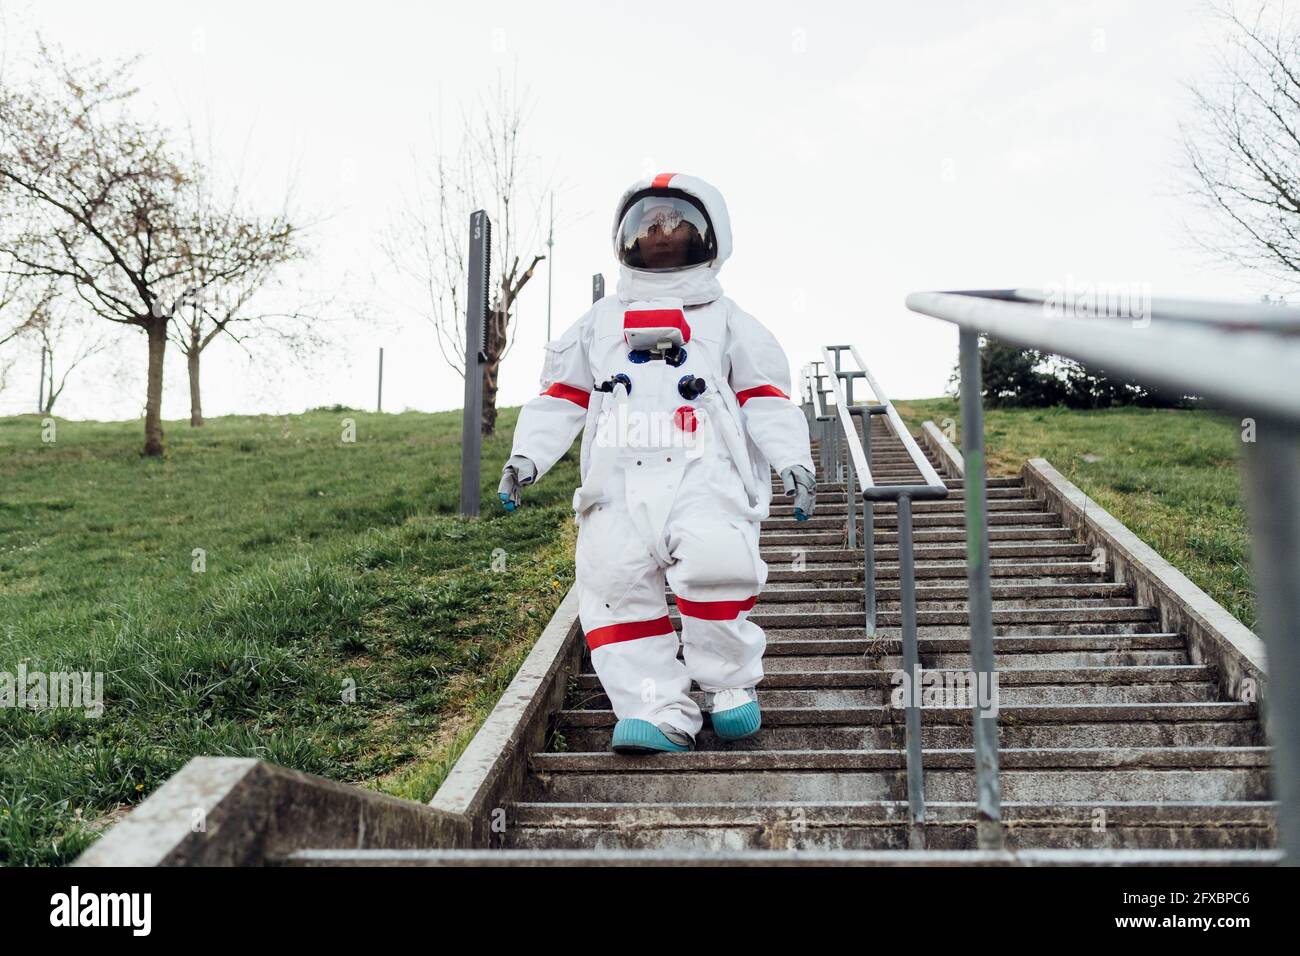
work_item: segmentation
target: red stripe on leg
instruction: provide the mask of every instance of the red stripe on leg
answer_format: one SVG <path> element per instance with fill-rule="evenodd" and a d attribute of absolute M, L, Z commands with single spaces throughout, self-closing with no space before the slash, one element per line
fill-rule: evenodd
<path fill-rule="evenodd" d="M 749 399 L 760 397 L 774 397 L 787 399 L 790 397 L 773 385 L 762 385 L 751 388 L 742 390 L 736 393 L 737 401 L 742 407 Z"/>
<path fill-rule="evenodd" d="M 541 393 L 541 395 L 565 399 L 586 409 L 589 405 L 590 393 L 581 389 L 561 383 L 555 383 Z"/>
<path fill-rule="evenodd" d="M 632 622 L 609 625 L 586 632 L 586 638 L 589 648 L 593 650 L 605 645 L 648 637 L 667 635 L 674 633 L 670 617 L 665 615 L 660 618 L 647 621 Z"/>
<path fill-rule="evenodd" d="M 692 601 L 677 596 L 676 601 L 677 607 L 682 615 L 704 620 L 735 620 L 742 612 L 753 610 L 758 596 L 736 601 Z"/>

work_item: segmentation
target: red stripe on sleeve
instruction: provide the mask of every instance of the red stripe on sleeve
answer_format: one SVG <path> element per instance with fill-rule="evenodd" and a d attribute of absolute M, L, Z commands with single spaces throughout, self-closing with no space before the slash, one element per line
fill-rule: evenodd
<path fill-rule="evenodd" d="M 666 614 L 660 618 L 652 620 L 615 624 L 597 628 L 586 632 L 586 639 L 590 649 L 594 650 L 604 645 L 648 637 L 666 635 L 674 633 L 670 617 Z"/>
<path fill-rule="evenodd" d="M 691 601 L 677 596 L 676 601 L 677 607 L 682 615 L 704 620 L 734 620 L 743 612 L 752 610 L 756 604 L 757 596 L 738 601 Z"/>
<path fill-rule="evenodd" d="M 586 409 L 589 405 L 590 393 L 581 389 L 561 383 L 555 383 L 541 393 L 541 395 L 565 399 Z"/>
<path fill-rule="evenodd" d="M 779 389 L 771 385 L 762 385 L 751 388 L 742 390 L 735 394 L 742 407 L 749 399 L 761 397 L 774 397 L 787 399 L 790 397 Z"/>

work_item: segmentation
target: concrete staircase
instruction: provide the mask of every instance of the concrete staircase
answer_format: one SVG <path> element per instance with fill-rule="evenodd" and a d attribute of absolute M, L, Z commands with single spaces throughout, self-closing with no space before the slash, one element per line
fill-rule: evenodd
<path fill-rule="evenodd" d="M 761 538 L 770 578 L 753 616 L 768 632 L 762 730 L 751 740 L 723 745 L 705 724 L 696 753 L 624 758 L 606 749 L 615 720 L 585 653 L 573 591 L 566 596 L 499 701 L 428 806 L 247 759 L 197 757 L 79 858 L 79 865 L 697 866 L 1142 866 L 1273 865 L 1281 861 L 1259 714 L 1247 689 L 1265 683 L 1259 640 L 1042 460 L 1031 460 L 1018 478 L 991 478 L 988 487 L 1005 850 L 976 850 L 970 706 L 922 707 L 926 817 L 921 850 L 910 843 L 903 709 L 890 705 L 894 673 L 901 669 L 898 545 L 894 505 L 877 505 L 874 524 L 879 634 L 866 638 L 861 549 L 848 547 L 845 485 L 822 475 L 816 518 L 799 524 L 778 496 Z M 926 671 L 969 672 L 963 481 L 955 477 L 947 500 L 914 503 L 919 656 Z M 872 416 L 871 469 L 878 482 L 918 483 L 913 464 L 882 416 Z M 956 452 L 926 424 L 940 474 L 960 474 Z"/>
<path fill-rule="evenodd" d="M 760 687 L 765 726 L 754 739 L 722 745 L 706 724 L 694 754 L 632 758 L 606 750 L 615 718 L 587 659 L 552 721 L 545 750 L 531 754 L 520 800 L 507 807 L 502 849 L 517 851 L 661 852 L 886 851 L 909 847 L 902 710 L 890 706 L 891 676 L 901 665 L 896 521 L 892 504 L 875 506 L 879 635 L 864 636 L 861 550 L 847 548 L 845 486 L 820 475 L 817 516 L 800 524 L 779 496 L 763 529 L 762 547 L 771 575 L 752 618 L 768 632 L 767 677 Z M 1272 846 L 1275 808 L 1269 800 L 1268 758 L 1255 705 L 1223 699 L 1212 667 L 1191 662 L 1183 635 L 1160 631 L 1158 612 L 1135 601 L 1128 586 L 1113 581 L 1077 536 L 1013 477 L 989 479 L 990 534 L 999 697 L 1001 787 L 1008 849 L 1247 850 Z M 920 658 L 926 670 L 968 670 L 963 481 L 948 478 L 949 499 L 914 504 Z M 922 710 L 928 850 L 974 849 L 972 715 L 967 707 L 927 707 Z M 906 483 L 920 480 L 901 443 L 880 417 L 872 417 L 871 468 L 878 481 Z"/>

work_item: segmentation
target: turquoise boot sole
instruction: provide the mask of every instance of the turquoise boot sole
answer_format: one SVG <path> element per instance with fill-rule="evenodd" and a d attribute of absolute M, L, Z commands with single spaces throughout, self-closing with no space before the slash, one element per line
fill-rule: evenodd
<path fill-rule="evenodd" d="M 747 738 L 757 733 L 761 726 L 761 712 L 757 702 L 751 701 L 747 704 L 720 712 L 714 712 L 711 716 L 713 730 L 720 739 L 731 741 Z"/>
<path fill-rule="evenodd" d="M 674 753 L 691 751 L 691 747 L 673 742 L 655 725 L 646 720 L 636 719 L 621 719 L 616 723 L 611 742 L 611 750 L 621 754 L 646 754 L 664 752 Z"/>

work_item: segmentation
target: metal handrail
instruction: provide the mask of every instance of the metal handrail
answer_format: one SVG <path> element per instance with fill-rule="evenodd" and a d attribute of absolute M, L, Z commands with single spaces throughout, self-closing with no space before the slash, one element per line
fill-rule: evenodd
<path fill-rule="evenodd" d="M 877 635 L 877 610 L 875 564 L 874 503 L 894 500 L 897 508 L 901 634 L 905 688 L 909 689 L 905 717 L 908 797 L 911 845 L 916 849 L 924 846 L 925 805 L 920 705 L 921 691 L 917 626 L 914 548 L 912 528 L 912 500 L 917 499 L 940 499 L 948 496 L 948 487 L 919 449 L 896 410 L 853 345 L 831 345 L 821 349 L 821 360 L 831 381 L 830 393 L 835 399 L 835 415 L 813 416 L 814 420 L 822 423 L 822 450 L 832 438 L 837 444 L 835 451 L 836 473 L 844 472 L 848 547 L 857 547 L 856 497 L 861 496 L 863 509 L 862 529 L 864 608 L 864 631 L 869 638 Z M 922 484 L 880 484 L 870 472 L 871 415 L 884 415 L 922 477 Z M 853 402 L 853 382 L 860 378 L 868 384 L 875 401 L 861 404 Z M 842 369 L 841 355 L 848 350 L 858 368 Z M 818 393 L 809 370 L 810 400 Z M 855 416 L 864 418 L 861 438 L 854 422 Z M 838 421 L 838 430 L 830 426 Z M 838 444 L 842 440 L 842 457 Z"/>
<path fill-rule="evenodd" d="M 1040 301 L 1026 300 L 1012 290 L 986 292 L 921 292 L 907 296 L 908 308 L 1015 345 L 1046 350 L 1169 389 L 1186 390 L 1226 406 L 1300 425 L 1300 341 L 1285 333 L 1296 308 L 1287 306 L 1258 306 L 1231 314 L 1227 320 L 1215 321 L 1217 303 L 1201 303 L 1201 313 L 1192 313 L 1187 302 L 1179 299 L 1173 311 L 1161 311 L 1155 299 L 1145 319 L 1060 316 L 1051 314 Z M 1261 309 L 1284 316 L 1268 328 L 1245 323 Z"/>
<path fill-rule="evenodd" d="M 1138 322 L 1131 317 L 1056 315 L 1040 293 L 1024 290 L 986 290 L 959 292 L 920 292 L 907 296 L 908 308 L 958 325 L 962 440 L 965 468 L 973 663 L 976 669 L 993 666 L 979 335 L 986 334 L 1019 346 L 1038 349 L 1102 367 L 1144 383 L 1195 394 L 1243 415 L 1243 428 L 1250 422 L 1251 439 L 1243 438 L 1245 475 L 1261 633 L 1267 652 L 1270 690 L 1265 696 L 1266 728 L 1272 748 L 1274 792 L 1278 801 L 1278 841 L 1291 865 L 1300 863 L 1300 645 L 1300 519 L 1300 335 L 1300 309 L 1289 306 L 1153 298 Z M 995 726 L 976 720 L 977 791 L 981 815 L 999 812 Z"/>
<path fill-rule="evenodd" d="M 1300 308 L 1285 302 L 1246 303 L 1227 300 L 1214 302 L 1170 297 L 1155 297 L 1143 302 L 1145 317 L 1157 315 L 1164 321 L 1185 322 L 1229 329 L 1270 331 L 1287 334 L 1300 333 Z M 1045 305 L 1052 311 L 1064 310 L 1061 293 L 1035 288 L 1017 288 L 1004 290 L 975 290 L 939 293 Z M 1088 315 L 1094 312 L 1085 302 L 1077 311 L 1094 318 L 1120 318 L 1129 322 L 1133 316 Z"/>
<path fill-rule="evenodd" d="M 921 474 L 924 482 L 920 485 L 898 486 L 877 486 L 877 489 L 888 489 L 889 497 L 878 496 L 872 500 L 892 500 L 901 488 L 916 499 L 943 498 L 947 496 L 947 486 L 917 444 L 903 420 L 859 354 L 855 346 L 849 346 L 849 350 L 869 387 L 878 405 L 883 407 L 883 411 L 906 450 L 913 464 Z"/>

